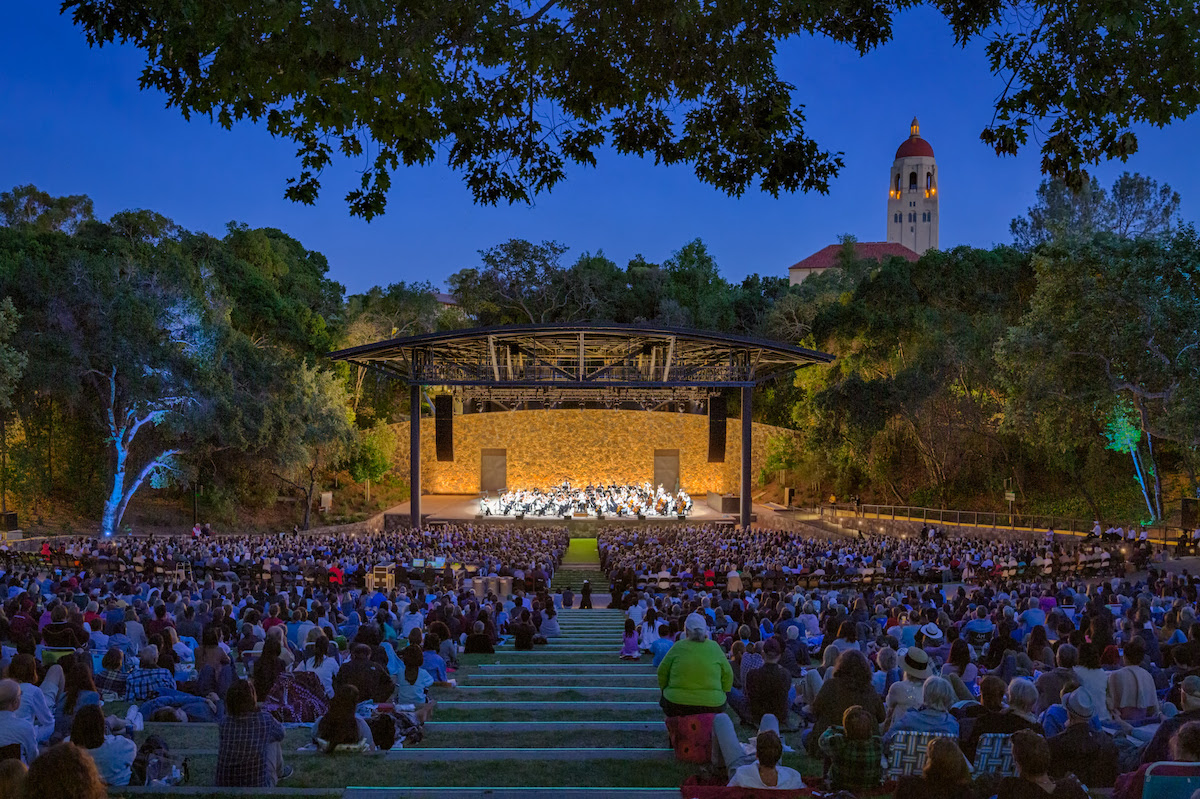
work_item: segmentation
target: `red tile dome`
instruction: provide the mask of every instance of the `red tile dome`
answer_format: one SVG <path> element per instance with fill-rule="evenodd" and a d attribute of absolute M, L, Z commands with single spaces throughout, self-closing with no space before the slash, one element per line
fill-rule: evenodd
<path fill-rule="evenodd" d="M 919 121 L 914 117 L 910 129 L 910 137 L 901 144 L 896 152 L 895 159 L 910 157 L 934 157 L 934 153 L 930 144 L 919 135 Z"/>

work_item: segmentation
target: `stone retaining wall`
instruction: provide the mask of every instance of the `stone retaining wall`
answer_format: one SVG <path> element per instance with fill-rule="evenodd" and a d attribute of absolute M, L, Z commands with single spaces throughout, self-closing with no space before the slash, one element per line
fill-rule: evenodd
<path fill-rule="evenodd" d="M 724 463 L 708 464 L 708 418 L 702 415 L 667 412 L 591 409 L 557 409 L 466 414 L 454 417 L 454 462 L 436 462 L 433 419 L 422 418 L 422 482 L 425 493 L 446 494 L 471 494 L 480 491 L 481 449 L 506 449 L 509 487 L 546 487 L 568 479 L 575 483 L 639 483 L 653 479 L 655 449 L 678 450 L 680 458 L 680 484 L 696 498 L 710 491 L 736 493 L 739 487 L 741 438 L 740 419 L 728 419 L 726 434 L 726 457 Z M 767 440 L 775 434 L 796 435 L 794 431 L 756 423 L 752 424 L 752 472 L 756 481 L 766 456 Z M 409 457 L 409 424 L 394 425 L 398 444 L 394 462 L 397 473 L 407 476 Z"/>

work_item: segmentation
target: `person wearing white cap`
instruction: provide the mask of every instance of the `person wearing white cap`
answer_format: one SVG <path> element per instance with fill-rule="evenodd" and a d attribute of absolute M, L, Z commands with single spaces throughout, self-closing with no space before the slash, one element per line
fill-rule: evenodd
<path fill-rule="evenodd" d="M 1076 690 L 1064 697 L 1063 703 L 1068 713 L 1068 724 L 1066 729 L 1048 740 L 1051 756 L 1050 775 L 1057 779 L 1072 773 L 1084 784 L 1092 788 L 1108 788 L 1113 786 L 1117 777 L 1119 754 L 1111 736 L 1091 729 L 1090 722 L 1095 710 L 1088 692 Z"/>
<path fill-rule="evenodd" d="M 733 672 L 724 652 L 716 642 L 709 639 L 707 622 L 701 614 L 693 613 L 685 619 L 685 637 L 674 643 L 657 669 L 658 684 L 663 693 L 659 703 L 667 716 L 681 716 L 711 713 L 721 713 L 733 684 Z"/>

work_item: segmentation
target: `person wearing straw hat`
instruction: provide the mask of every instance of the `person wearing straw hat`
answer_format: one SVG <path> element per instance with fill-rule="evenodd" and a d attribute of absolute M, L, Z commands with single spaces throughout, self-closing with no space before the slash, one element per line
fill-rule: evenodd
<path fill-rule="evenodd" d="M 919 707 L 922 703 L 923 683 L 934 674 L 931 661 L 925 650 L 915 647 L 909 647 L 900 655 L 899 666 L 904 675 L 902 680 L 893 684 L 889 690 L 885 702 L 887 714 L 883 727 L 885 733 L 892 724 L 909 710 Z"/>
<path fill-rule="evenodd" d="M 1068 724 L 1066 729 L 1048 740 L 1051 757 L 1050 774 L 1055 780 L 1072 773 L 1084 784 L 1092 788 L 1109 788 L 1113 786 L 1117 776 L 1119 756 L 1118 750 L 1110 735 L 1092 730 L 1090 722 L 1095 712 L 1090 695 L 1084 691 L 1076 690 L 1064 697 L 1063 703 L 1068 713 Z"/>

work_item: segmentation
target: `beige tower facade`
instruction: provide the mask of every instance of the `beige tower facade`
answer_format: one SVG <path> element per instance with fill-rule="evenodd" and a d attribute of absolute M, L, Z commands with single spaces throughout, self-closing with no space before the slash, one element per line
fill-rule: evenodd
<path fill-rule="evenodd" d="M 910 127 L 910 136 L 898 148 L 889 177 L 887 241 L 900 244 L 919 254 L 938 247 L 939 199 L 937 167 L 932 146 L 920 136 L 918 120 L 914 117 Z"/>

